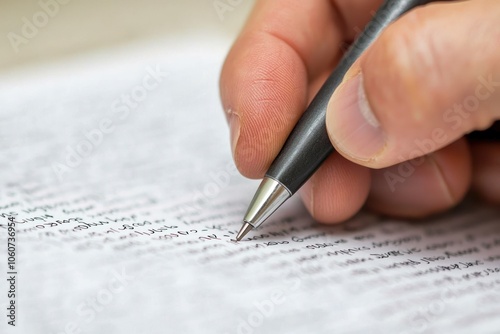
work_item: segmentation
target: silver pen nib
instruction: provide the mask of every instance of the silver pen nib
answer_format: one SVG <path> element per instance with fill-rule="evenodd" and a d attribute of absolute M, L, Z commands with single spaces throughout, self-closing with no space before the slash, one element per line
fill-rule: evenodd
<path fill-rule="evenodd" d="M 244 218 L 244 224 L 236 239 L 238 241 L 242 239 L 252 228 L 257 228 L 288 199 L 292 196 L 287 188 L 277 181 L 266 176 L 261 183 L 252 201 Z"/>
<path fill-rule="evenodd" d="M 245 221 L 242 227 L 238 233 L 236 239 L 236 241 L 240 241 L 247 233 L 253 229 L 253 226 L 250 224 L 246 222 Z"/>

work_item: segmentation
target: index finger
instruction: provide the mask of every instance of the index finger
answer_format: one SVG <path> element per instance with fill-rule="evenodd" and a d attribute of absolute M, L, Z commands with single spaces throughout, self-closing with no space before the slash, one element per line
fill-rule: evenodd
<path fill-rule="evenodd" d="M 281 148 L 284 142 L 306 107 L 311 95 L 317 87 L 316 83 L 324 80 L 341 55 L 341 45 L 358 31 L 370 17 L 370 11 L 380 6 L 381 0 L 311 1 L 277 0 L 259 0 L 256 5 L 244 29 L 227 57 L 221 76 L 220 85 L 222 101 L 231 129 L 233 157 L 241 173 L 250 178 L 261 178 Z"/>

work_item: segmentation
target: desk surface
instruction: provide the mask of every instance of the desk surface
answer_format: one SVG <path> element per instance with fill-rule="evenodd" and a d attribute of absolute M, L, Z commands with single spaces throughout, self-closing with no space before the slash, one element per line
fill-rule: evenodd
<path fill-rule="evenodd" d="M 29 64 L 51 61 L 95 49 L 108 47 L 146 39 L 167 36 L 173 34 L 187 34 L 200 32 L 226 35 L 231 38 L 235 36 L 241 27 L 254 1 L 244 1 L 222 14 L 216 10 L 214 0 L 185 0 L 181 1 L 167 0 L 143 0 L 139 1 L 127 0 L 87 0 L 83 1 L 71 0 L 42 0 L 33 2 L 9 1 L 0 2 L 0 17 L 2 38 L 0 38 L 0 60 L 0 72 Z M 30 24 L 34 25 L 35 31 L 29 29 Z"/>

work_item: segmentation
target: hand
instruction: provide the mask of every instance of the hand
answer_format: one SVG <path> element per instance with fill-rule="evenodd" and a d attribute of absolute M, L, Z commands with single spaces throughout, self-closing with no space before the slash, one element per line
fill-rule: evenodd
<path fill-rule="evenodd" d="M 420 217 L 445 210 L 457 204 L 471 187 L 488 200 L 500 203 L 500 143 L 469 143 L 463 136 L 473 130 L 487 129 L 500 116 L 500 27 L 497 22 L 500 15 L 500 3 L 496 0 L 476 0 L 460 2 L 436 3 L 414 9 L 389 27 L 352 67 L 330 101 L 327 116 L 327 131 L 336 150 L 300 191 L 306 207 L 317 220 L 330 223 L 342 221 L 352 216 L 364 205 L 378 212 L 402 217 Z M 309 102 L 342 56 L 343 46 L 352 41 L 383 1 L 378 0 L 297 1 L 290 0 L 259 0 L 247 23 L 226 59 L 220 83 L 222 101 L 230 125 L 233 156 L 240 172 L 248 177 L 261 179 Z"/>

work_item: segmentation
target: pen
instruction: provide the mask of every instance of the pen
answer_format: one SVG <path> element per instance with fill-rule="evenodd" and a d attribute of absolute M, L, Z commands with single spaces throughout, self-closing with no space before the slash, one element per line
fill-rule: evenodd
<path fill-rule="evenodd" d="M 293 130 L 259 186 L 243 219 L 244 222 L 235 240 L 239 241 L 251 230 L 258 227 L 303 185 L 334 150 L 327 133 L 325 124 L 327 104 L 333 93 L 341 82 L 346 72 L 359 57 L 376 39 L 389 24 L 414 7 L 432 2 L 432 0 L 386 0 L 374 16 L 363 32 L 352 45 L 317 94 Z"/>

